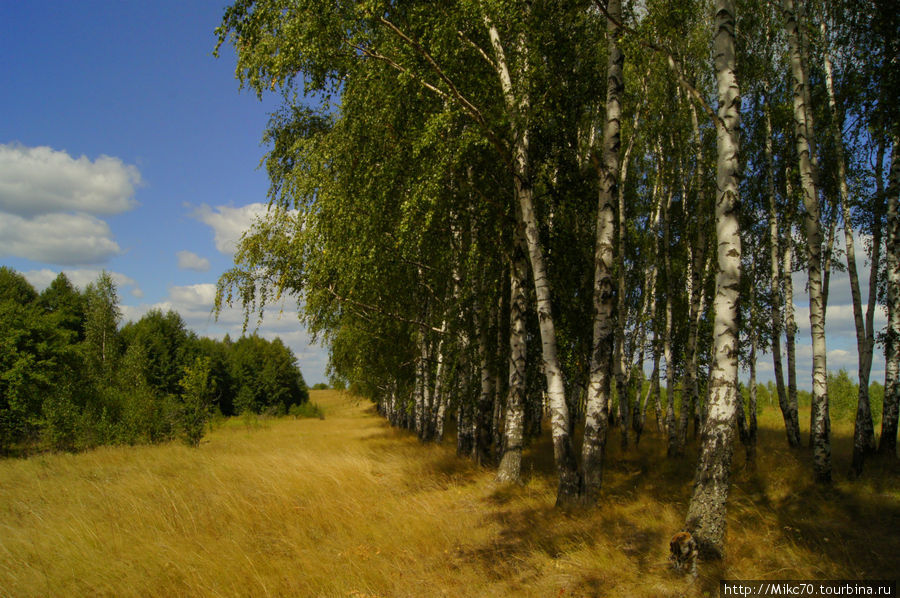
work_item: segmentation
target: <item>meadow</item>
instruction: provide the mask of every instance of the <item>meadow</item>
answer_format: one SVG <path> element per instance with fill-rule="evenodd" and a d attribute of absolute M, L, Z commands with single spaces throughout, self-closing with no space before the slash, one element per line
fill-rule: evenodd
<path fill-rule="evenodd" d="M 547 440 L 533 444 L 526 455 L 527 482 L 520 486 L 497 486 L 492 472 L 455 456 L 455 445 L 421 445 L 411 434 L 390 428 L 366 401 L 339 391 L 313 391 L 310 398 L 323 408 L 325 419 L 231 419 L 212 430 L 196 449 L 175 443 L 157 446 L 103 447 L 81 454 L 50 454 L 0 461 L 0 596 L 322 596 L 326 597 L 485 596 L 651 596 L 718 595 L 718 579 L 885 579 L 900 572 L 900 472 L 895 465 L 872 461 L 860 481 L 847 481 L 852 428 L 849 423 L 834 422 L 836 482 L 828 489 L 814 486 L 808 449 L 792 452 L 787 448 L 778 412 L 768 409 L 762 417 L 756 466 L 750 466 L 738 446 L 729 505 L 727 558 L 720 564 L 702 566 L 696 582 L 673 572 L 667 564 L 668 539 L 681 527 L 690 493 L 695 454 L 681 461 L 666 460 L 663 440 L 651 421 L 638 449 L 621 454 L 617 437 L 610 438 L 603 499 L 599 507 L 564 511 L 553 508 L 556 488 Z"/>

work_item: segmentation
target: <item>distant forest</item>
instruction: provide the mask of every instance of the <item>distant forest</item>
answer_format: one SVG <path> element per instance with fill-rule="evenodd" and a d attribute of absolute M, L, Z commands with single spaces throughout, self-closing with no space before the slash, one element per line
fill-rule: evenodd
<path fill-rule="evenodd" d="M 223 341 L 202 337 L 187 329 L 181 316 L 175 311 L 151 310 L 136 322 L 129 322 L 120 327 L 121 313 L 115 283 L 105 271 L 81 293 L 62 273 L 39 294 L 22 275 L 5 266 L 0 268 L 0 455 L 23 454 L 39 450 L 79 450 L 105 444 L 155 443 L 180 437 L 190 444 L 197 444 L 210 415 L 228 416 L 244 412 L 282 414 L 309 401 L 307 388 L 292 351 L 277 338 L 271 341 L 252 335 L 233 341 L 226 335 Z"/>

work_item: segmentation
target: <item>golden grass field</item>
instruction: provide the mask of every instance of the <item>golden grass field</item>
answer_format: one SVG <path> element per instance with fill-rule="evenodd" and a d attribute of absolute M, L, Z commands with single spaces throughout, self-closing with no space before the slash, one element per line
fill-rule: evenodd
<path fill-rule="evenodd" d="M 422 446 L 411 434 L 391 429 L 367 403 L 345 393 L 318 390 L 311 398 L 324 408 L 326 419 L 270 420 L 251 427 L 237 418 L 209 433 L 197 450 L 178 445 L 103 448 L 77 455 L 53 454 L 0 462 L 0 596 L 284 596 L 365 597 L 462 596 L 649 596 L 718 595 L 718 579 L 894 579 L 900 571 L 900 473 L 894 465 L 872 463 L 860 483 L 847 482 L 850 425 L 835 423 L 835 485 L 825 489 L 813 486 L 808 450 L 791 453 L 786 447 L 777 410 L 762 417 L 757 468 L 746 468 L 742 450 L 737 450 L 729 512 L 727 559 L 721 564 L 704 566 L 696 583 L 675 573 L 666 566 L 668 540 L 681 526 L 689 497 L 695 454 L 681 462 L 666 461 L 661 437 L 646 433 L 639 450 L 620 456 L 618 437 L 611 437 L 603 501 L 597 509 L 554 510 L 555 484 L 546 440 L 533 447 L 526 460 L 527 480 L 523 486 L 497 487 L 492 472 L 455 457 L 453 444 Z"/>

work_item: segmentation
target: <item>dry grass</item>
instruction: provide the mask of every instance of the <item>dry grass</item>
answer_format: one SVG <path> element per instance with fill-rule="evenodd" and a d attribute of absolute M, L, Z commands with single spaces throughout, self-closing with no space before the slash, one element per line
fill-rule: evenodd
<path fill-rule="evenodd" d="M 52 455 L 0 462 L 0 596 L 504 596 L 644 596 L 717 595 L 719 578 L 886 578 L 900 572 L 900 476 L 893 466 L 874 463 L 860 483 L 838 481 L 828 490 L 813 486 L 808 451 L 788 452 L 775 411 L 763 417 L 757 469 L 745 468 L 742 453 L 738 453 L 729 513 L 728 557 L 724 564 L 703 568 L 696 584 L 676 575 L 666 567 L 667 540 L 680 527 L 689 497 L 694 455 L 682 462 L 666 462 L 661 439 L 652 433 L 622 458 L 616 437 L 611 438 L 603 504 L 599 508 L 563 512 L 553 508 L 554 482 L 546 443 L 533 447 L 526 462 L 529 480 L 521 487 L 496 487 L 492 474 L 454 456 L 453 446 L 422 446 L 408 434 L 392 430 L 367 405 L 344 393 L 319 391 L 312 398 L 325 408 L 326 420 L 277 420 L 252 428 L 237 420 L 212 432 L 196 450 L 178 445 L 106 448 L 79 455 Z M 847 465 L 849 427 L 836 425 L 835 467 L 840 481 Z"/>

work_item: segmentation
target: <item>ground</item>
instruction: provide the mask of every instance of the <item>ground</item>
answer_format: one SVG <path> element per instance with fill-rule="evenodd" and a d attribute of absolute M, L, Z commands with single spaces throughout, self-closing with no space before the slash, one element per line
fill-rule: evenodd
<path fill-rule="evenodd" d="M 77 455 L 53 454 L 0 462 L 0 596 L 342 596 L 346 597 L 465 596 L 647 596 L 718 595 L 719 579 L 885 579 L 900 571 L 900 474 L 895 465 L 873 462 L 859 482 L 847 482 L 852 427 L 835 422 L 835 483 L 826 489 L 814 486 L 808 449 L 789 451 L 776 409 L 762 415 L 758 462 L 751 468 L 737 448 L 724 563 L 702 565 L 697 582 L 674 573 L 667 565 L 668 540 L 683 524 L 696 454 L 679 461 L 666 460 L 663 440 L 651 423 L 639 447 L 622 454 L 617 436 L 610 439 L 603 495 L 598 508 L 563 511 L 554 508 L 555 478 L 546 439 L 529 448 L 525 461 L 526 482 L 520 486 L 497 486 L 492 472 L 456 457 L 453 444 L 422 446 L 411 434 L 389 428 L 366 401 L 338 391 L 314 391 L 311 399 L 323 407 L 326 419 L 230 420 L 208 433 L 197 450 L 180 445 L 103 448 Z"/>

